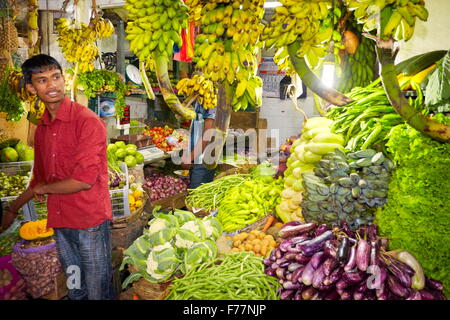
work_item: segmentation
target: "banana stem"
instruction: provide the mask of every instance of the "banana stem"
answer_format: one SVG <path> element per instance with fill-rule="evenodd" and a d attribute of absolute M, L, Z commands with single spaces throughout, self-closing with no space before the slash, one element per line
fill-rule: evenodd
<path fill-rule="evenodd" d="M 331 88 L 327 88 L 322 82 L 310 69 L 306 63 L 304 58 L 297 57 L 296 53 L 300 45 L 300 42 L 294 42 L 287 47 L 291 61 L 296 71 L 299 75 L 301 79 L 307 87 L 323 99 L 332 104 L 338 106 L 342 106 L 347 104 L 354 101 L 341 93 Z"/>
<path fill-rule="evenodd" d="M 151 86 L 151 84 L 147 76 L 145 66 L 145 62 L 142 60 L 141 60 L 139 65 L 139 69 L 146 92 L 149 99 L 154 100 L 156 99 L 155 95 Z"/>
<path fill-rule="evenodd" d="M 168 60 L 166 56 L 162 55 L 155 55 L 155 70 L 158 82 L 164 99 L 169 108 L 175 113 L 176 117 L 185 120 L 191 120 L 195 118 L 195 112 L 193 109 L 184 107 L 174 92 L 172 87 L 170 81 L 168 70 Z"/>
<path fill-rule="evenodd" d="M 428 117 L 423 115 L 420 111 L 415 109 L 402 94 L 396 75 L 396 68 L 394 64 L 394 56 L 391 49 L 385 49 L 377 46 L 376 49 L 377 54 L 381 67 L 381 80 L 389 101 L 396 111 L 410 126 L 436 140 L 449 143 L 450 141 L 450 126 L 438 122 L 433 120 Z"/>
<path fill-rule="evenodd" d="M 74 101 L 75 101 L 75 91 L 76 85 L 79 69 L 79 62 L 77 62 L 75 66 L 74 75 L 72 80 L 71 91 L 71 100 Z"/>
<path fill-rule="evenodd" d="M 227 138 L 232 109 L 232 102 L 235 91 L 234 87 L 225 80 L 218 87 L 218 103 L 216 109 L 215 124 L 214 122 L 215 130 L 214 141 L 212 141 L 216 146 L 213 153 L 214 160 L 213 163 L 204 163 L 204 165 L 207 169 L 212 170 L 216 168 L 220 158 L 223 152 L 223 147 L 225 143 Z"/>

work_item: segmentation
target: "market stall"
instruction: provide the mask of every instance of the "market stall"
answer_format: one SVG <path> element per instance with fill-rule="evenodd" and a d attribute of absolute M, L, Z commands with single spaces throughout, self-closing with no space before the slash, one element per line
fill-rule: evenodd
<path fill-rule="evenodd" d="M 32 0 L 25 5 L 7 2 L 0 19 L 4 40 L 0 59 L 0 114 L 5 122 L 27 121 L 29 125 L 0 127 L 0 214 L 30 185 L 34 162 L 34 131 L 44 115 L 45 103 L 27 90 L 19 63 L 39 52 L 54 53 L 63 63 L 67 96 L 91 109 L 107 127 L 106 151 L 109 195 L 112 207 L 111 231 L 113 279 L 116 300 L 446 300 L 450 293 L 449 252 L 449 195 L 450 136 L 449 103 L 450 53 L 447 48 L 416 54 L 400 61 L 395 56 L 413 36 L 416 25 L 430 20 L 427 0 L 343 1 L 320 0 L 282 1 L 270 8 L 261 0 L 229 1 L 178 0 L 170 1 L 86 1 L 73 2 L 73 11 L 66 8 L 68 1 L 41 7 Z M 0 231 L 0 300 L 67 299 L 67 270 L 62 269 L 53 228 L 47 228 L 47 199 L 33 199 L 23 206 L 12 225 Z M 296 115 L 271 114 L 281 99 L 263 100 L 263 79 L 257 74 L 262 56 L 271 56 L 279 71 L 293 79 L 283 95 Z M 179 162 L 197 134 L 209 141 L 202 161 L 204 167 L 214 171 L 214 180 L 190 189 L 191 171 Z M 214 125 L 206 136 L 197 132 L 198 113 L 206 114 L 215 110 Z M 36 36 L 42 26 L 54 28 L 54 34 L 42 34 L 41 44 Z M 310 100 L 300 98 L 299 89 L 305 84 Z M 59 45 L 58 51 L 44 46 L 53 40 Z M 268 129 L 276 129 L 278 137 L 268 136 Z M 287 130 L 293 121 L 296 132 Z M 36 7 L 42 12 L 37 23 Z M 27 15 L 16 14 L 23 8 Z M 29 30 L 27 42 L 22 36 Z"/>

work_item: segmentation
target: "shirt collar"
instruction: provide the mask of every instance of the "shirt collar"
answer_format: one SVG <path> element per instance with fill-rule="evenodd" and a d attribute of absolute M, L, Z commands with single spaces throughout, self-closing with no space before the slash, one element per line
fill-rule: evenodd
<path fill-rule="evenodd" d="M 69 122 L 71 119 L 71 101 L 69 97 L 65 96 L 57 112 L 55 119 L 58 119 L 64 122 Z M 47 109 L 46 109 L 43 115 L 42 120 L 42 124 L 47 125 L 51 124 L 51 118 L 49 113 Z"/>

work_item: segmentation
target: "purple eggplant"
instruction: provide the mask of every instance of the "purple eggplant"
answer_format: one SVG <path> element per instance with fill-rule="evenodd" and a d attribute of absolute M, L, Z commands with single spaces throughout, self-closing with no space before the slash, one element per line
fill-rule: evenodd
<path fill-rule="evenodd" d="M 358 283 L 362 281 L 366 278 L 366 274 L 363 272 L 346 272 L 342 275 L 342 279 L 351 285 L 357 284 Z"/>
<path fill-rule="evenodd" d="M 277 257 L 276 259 L 276 251 L 278 250 L 272 250 L 269 256 L 269 259 L 272 261 L 276 261 Z"/>
<path fill-rule="evenodd" d="M 307 240 L 309 240 L 309 238 L 307 235 L 303 235 L 301 236 L 290 238 L 285 240 L 280 243 L 279 249 L 284 252 L 288 252 L 289 250 L 289 248 L 295 248 L 297 244 L 299 244 Z"/>
<path fill-rule="evenodd" d="M 296 258 L 297 254 L 295 253 L 285 253 L 283 257 L 284 258 L 287 260 L 292 261 L 294 261 Z"/>
<path fill-rule="evenodd" d="M 315 288 L 309 287 L 302 291 L 302 299 L 305 300 L 313 300 L 318 296 L 318 292 Z"/>
<path fill-rule="evenodd" d="M 263 262 L 265 266 L 269 266 L 273 263 L 272 262 L 269 258 L 265 258 L 263 261 Z"/>
<path fill-rule="evenodd" d="M 307 233 L 313 230 L 317 227 L 317 225 L 314 221 L 310 223 L 301 224 L 295 225 L 289 225 L 285 224 L 278 232 L 278 236 L 285 239 L 288 238 Z"/>
<path fill-rule="evenodd" d="M 287 281 L 291 281 L 292 276 L 292 272 L 287 271 L 286 274 L 286 279 Z"/>
<path fill-rule="evenodd" d="M 324 279 L 324 284 L 326 285 L 330 285 L 334 284 L 341 279 L 342 275 L 343 275 L 344 271 L 342 268 L 338 267 L 328 276 Z"/>
<path fill-rule="evenodd" d="M 356 266 L 356 246 L 352 246 L 350 249 L 349 256 L 347 263 L 344 268 L 344 270 L 348 272 L 348 271 L 353 270 Z"/>
<path fill-rule="evenodd" d="M 395 258 L 389 257 L 388 261 L 389 262 L 385 264 L 388 265 L 388 264 L 394 266 L 401 271 L 410 275 L 411 277 L 415 275 L 415 270 L 412 268 L 407 264 Z"/>
<path fill-rule="evenodd" d="M 410 294 L 410 290 L 402 285 L 396 278 L 395 276 L 391 275 L 389 275 L 387 281 L 388 286 L 390 291 L 396 295 L 403 298 L 408 296 Z"/>
<path fill-rule="evenodd" d="M 367 292 L 369 289 L 367 285 L 366 281 L 363 281 L 356 286 L 356 291 L 362 293 Z"/>
<path fill-rule="evenodd" d="M 333 291 L 327 294 L 324 298 L 324 300 L 339 300 L 340 297 L 338 293 L 334 290 Z"/>
<path fill-rule="evenodd" d="M 338 264 L 336 259 L 331 257 L 328 257 L 323 263 L 324 272 L 325 276 L 329 276 L 332 272 L 337 266 Z"/>
<path fill-rule="evenodd" d="M 353 294 L 353 300 L 363 300 L 364 296 L 365 298 L 365 293 L 361 292 L 359 292 L 355 291 Z"/>
<path fill-rule="evenodd" d="M 392 263 L 387 263 L 386 266 L 387 269 L 391 274 L 392 275 L 399 280 L 402 285 L 403 286 L 408 288 L 411 287 L 412 283 L 412 279 L 410 275 L 405 272 L 400 268 L 396 265 L 398 264 L 390 262 Z"/>
<path fill-rule="evenodd" d="M 275 262 L 273 262 L 270 267 L 273 269 L 275 269 L 279 268 L 279 265 Z"/>
<path fill-rule="evenodd" d="M 304 254 L 299 253 L 297 255 L 296 253 L 295 261 L 297 261 L 299 263 L 306 265 L 311 259 L 311 257 L 303 255 Z"/>
<path fill-rule="evenodd" d="M 351 300 L 352 298 L 352 293 L 349 291 L 344 290 L 340 295 L 342 301 L 343 300 Z"/>
<path fill-rule="evenodd" d="M 294 300 L 302 300 L 302 289 L 298 289 L 295 293 L 294 298 Z"/>
<path fill-rule="evenodd" d="M 350 249 L 350 245 L 349 241 L 347 237 L 344 237 L 341 242 L 338 248 L 337 253 L 337 257 L 336 255 L 337 260 L 341 265 L 345 265 L 347 262 L 349 257 Z"/>
<path fill-rule="evenodd" d="M 300 288 L 300 284 L 296 283 L 294 283 L 291 281 L 287 281 L 283 283 L 283 288 L 289 290 L 295 290 Z"/>
<path fill-rule="evenodd" d="M 367 273 L 372 275 L 374 276 L 370 276 L 367 282 L 369 289 L 378 289 L 382 287 L 386 280 L 388 275 L 388 273 L 386 269 L 383 265 L 379 266 L 372 265 L 368 267 L 367 272 Z"/>
<path fill-rule="evenodd" d="M 342 231 L 347 234 L 348 237 L 352 237 L 352 239 L 355 235 L 355 234 L 351 229 L 347 222 L 343 221 L 340 226 L 341 226 Z"/>
<path fill-rule="evenodd" d="M 283 290 L 280 296 L 280 300 L 292 300 L 293 296 L 294 298 L 295 290 L 291 290 L 289 289 L 287 290 Z"/>
<path fill-rule="evenodd" d="M 338 292 L 340 295 L 342 291 L 346 288 L 350 286 L 351 284 L 346 281 L 345 280 L 341 278 L 340 280 L 336 282 L 336 289 L 341 291 L 338 291 Z"/>
<path fill-rule="evenodd" d="M 306 286 L 311 286 L 314 273 L 315 269 L 313 266 L 312 262 L 312 258 L 311 260 L 305 267 L 305 268 L 302 273 L 302 280 L 303 284 L 308 285 Z"/>
<path fill-rule="evenodd" d="M 323 264 L 319 266 L 314 272 L 312 280 L 312 286 L 317 289 L 320 289 L 320 287 L 323 283 L 323 281 L 325 278 Z"/>
<path fill-rule="evenodd" d="M 425 284 L 426 282 L 426 287 L 433 290 L 441 291 L 443 290 L 443 286 L 442 282 L 433 279 L 427 278 L 426 277 Z"/>
<path fill-rule="evenodd" d="M 276 269 L 276 274 L 277 278 L 284 280 L 286 280 L 286 270 L 287 269 L 283 268 L 280 267 Z"/>
<path fill-rule="evenodd" d="M 265 274 L 267 274 L 267 275 L 275 277 L 276 275 L 276 269 L 271 268 L 267 268 L 269 269 L 266 269 Z"/>
<path fill-rule="evenodd" d="M 279 265 L 279 267 L 285 268 L 286 267 L 291 263 L 290 261 L 283 257 L 279 259 L 277 259 L 275 263 Z"/>
<path fill-rule="evenodd" d="M 291 281 L 294 283 L 302 283 L 301 279 L 303 271 L 304 271 L 305 267 L 306 266 L 301 266 L 295 270 L 292 274 Z"/>
<path fill-rule="evenodd" d="M 376 241 L 378 237 L 378 227 L 374 224 L 372 224 L 366 227 L 367 236 L 367 239 L 370 241 Z"/>
<path fill-rule="evenodd" d="M 316 269 L 320 266 L 325 259 L 325 255 L 323 251 L 315 253 L 313 256 L 312 256 L 310 261 L 312 265 L 313 268 Z"/>
<path fill-rule="evenodd" d="M 293 272 L 297 269 L 302 266 L 302 264 L 294 262 L 290 262 L 292 263 L 288 265 L 288 270 L 289 272 Z"/>
<path fill-rule="evenodd" d="M 421 296 L 422 300 L 435 300 L 435 298 L 433 294 L 429 291 L 425 289 L 423 289 L 419 291 Z"/>
<path fill-rule="evenodd" d="M 440 291 L 433 291 L 432 293 L 434 296 L 436 301 L 437 300 L 447 300 L 443 293 Z"/>
<path fill-rule="evenodd" d="M 378 240 L 373 240 L 375 241 L 371 241 L 371 245 L 370 260 L 370 265 L 379 265 L 379 259 L 380 241 Z"/>
<path fill-rule="evenodd" d="M 339 243 L 338 240 L 329 240 L 325 242 L 324 247 L 324 251 L 327 256 L 336 258 L 335 257 L 337 256 L 337 252 Z"/>
<path fill-rule="evenodd" d="M 283 253 L 279 248 L 279 247 L 274 250 L 275 251 L 275 255 L 276 259 L 274 260 L 282 258 L 283 254 Z"/>
<path fill-rule="evenodd" d="M 364 271 L 366 271 L 368 267 L 369 263 L 370 255 L 370 249 L 371 249 L 369 244 L 366 240 L 362 239 L 360 239 L 357 246 L 356 253 L 356 264 L 359 270 Z"/>
<path fill-rule="evenodd" d="M 373 293 L 369 291 L 370 292 L 367 292 L 363 300 L 377 300 L 377 298 Z"/>
<path fill-rule="evenodd" d="M 383 295 L 377 296 L 377 300 L 388 300 L 388 294 L 386 293 L 381 294 Z"/>
<path fill-rule="evenodd" d="M 327 224 L 322 224 L 318 226 L 314 233 L 315 238 L 316 237 L 319 236 L 325 232 L 329 230 L 331 230 L 331 226 L 330 228 Z"/>
<path fill-rule="evenodd" d="M 416 290 L 412 290 L 410 295 L 405 299 L 408 300 L 422 300 L 422 298 L 420 292 Z"/>
<path fill-rule="evenodd" d="M 316 253 L 322 250 L 326 241 L 334 238 L 334 233 L 330 230 L 310 240 L 305 242 L 300 245 L 302 250 L 303 254 L 307 256 L 311 256 Z"/>

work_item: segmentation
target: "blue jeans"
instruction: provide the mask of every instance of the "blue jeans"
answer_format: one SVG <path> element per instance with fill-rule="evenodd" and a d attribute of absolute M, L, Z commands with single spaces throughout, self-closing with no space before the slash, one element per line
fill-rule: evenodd
<path fill-rule="evenodd" d="M 70 300 L 107 300 L 114 299 L 112 280 L 112 270 L 110 221 L 106 221 L 101 224 L 92 228 L 82 229 L 55 228 L 56 242 L 61 265 L 67 276 L 67 283 L 69 291 L 68 295 Z"/>
<path fill-rule="evenodd" d="M 190 183 L 189 187 L 190 189 L 194 189 L 201 185 L 201 184 L 206 183 L 213 181 L 215 170 L 209 170 L 202 164 L 194 164 L 193 167 L 190 172 Z"/>

